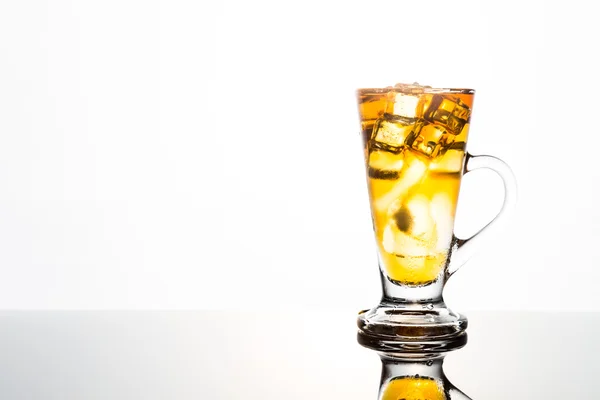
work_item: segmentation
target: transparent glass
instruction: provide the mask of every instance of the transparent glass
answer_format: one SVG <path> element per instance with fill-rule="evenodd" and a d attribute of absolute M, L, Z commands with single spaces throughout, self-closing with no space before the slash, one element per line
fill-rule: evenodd
<path fill-rule="evenodd" d="M 358 100 L 369 196 L 383 291 L 382 300 L 377 307 L 360 313 L 358 320 L 359 338 L 364 345 L 375 348 L 405 348 L 404 342 L 439 348 L 448 338 L 463 334 L 467 326 L 467 318 L 447 309 L 442 296 L 444 286 L 448 280 L 471 256 L 482 239 L 505 218 L 516 203 L 516 182 L 511 170 L 503 161 L 491 156 L 472 156 L 466 150 L 475 91 L 471 89 L 438 89 L 417 85 L 398 84 L 392 88 L 358 89 Z M 502 208 L 496 217 L 470 238 L 461 239 L 454 236 L 454 221 L 461 181 L 464 174 L 481 167 L 495 171 L 504 181 L 505 194 Z"/>

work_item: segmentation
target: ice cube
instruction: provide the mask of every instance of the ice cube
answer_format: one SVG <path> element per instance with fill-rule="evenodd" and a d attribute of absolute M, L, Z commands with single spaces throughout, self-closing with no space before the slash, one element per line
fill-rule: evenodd
<path fill-rule="evenodd" d="M 460 134 L 465 124 L 469 121 L 471 110 L 463 101 L 456 97 L 445 95 L 434 95 L 427 109 L 424 113 L 424 119 L 428 122 L 442 126 L 448 133 L 455 135 Z"/>
<path fill-rule="evenodd" d="M 379 150 L 374 150 L 370 152 L 368 160 L 368 174 L 370 178 L 377 179 L 397 179 L 404 164 L 404 158 L 402 153 L 397 154 Z"/>
<path fill-rule="evenodd" d="M 454 142 L 449 148 L 442 156 L 430 163 L 430 169 L 432 172 L 447 173 L 459 173 L 462 171 L 465 153 L 464 152 L 464 142 Z"/>
<path fill-rule="evenodd" d="M 427 171 L 427 164 L 419 158 L 405 153 L 404 156 L 404 163 L 397 182 L 388 192 L 378 197 L 374 198 L 373 205 L 376 210 L 387 210 L 394 201 L 403 198 L 411 188 L 423 179 Z"/>
<path fill-rule="evenodd" d="M 429 254 L 429 250 L 427 244 L 420 240 L 404 232 L 398 230 L 395 224 L 391 223 L 386 226 L 383 233 L 382 244 L 385 251 L 390 254 L 408 257 L 424 257 Z"/>
<path fill-rule="evenodd" d="M 414 130 L 407 138 L 406 145 L 415 150 L 429 157 L 434 158 L 441 154 L 444 154 L 450 145 L 454 140 L 455 136 L 447 133 L 443 128 L 437 125 L 429 123 L 425 123 L 418 130 Z"/>
<path fill-rule="evenodd" d="M 399 153 L 402 149 L 407 136 L 411 133 L 414 128 L 414 124 L 415 123 L 401 117 L 396 117 L 385 114 L 383 118 L 378 119 L 374 126 L 370 147 L 385 150 L 395 153 Z"/>
<path fill-rule="evenodd" d="M 382 244 L 383 248 L 387 253 L 405 257 L 421 257 L 434 256 L 436 253 L 435 247 L 437 243 L 437 237 L 433 237 L 429 240 L 423 240 L 408 233 L 402 231 L 398 229 L 395 222 L 391 222 L 384 228 L 382 239 Z M 436 234 L 435 230 L 429 233 L 434 236 Z"/>
<path fill-rule="evenodd" d="M 385 112 L 387 114 L 413 120 L 422 115 L 418 113 L 418 108 L 421 96 L 420 94 L 413 94 L 390 92 L 388 96 Z"/>
<path fill-rule="evenodd" d="M 425 196 L 421 194 L 416 194 L 406 198 L 401 198 L 392 203 L 388 210 L 388 216 L 394 221 L 399 229 L 423 240 L 429 240 L 431 232 L 435 230 L 435 222 L 430 213 L 430 208 L 429 199 Z"/>
<path fill-rule="evenodd" d="M 394 85 L 394 89 L 401 92 L 406 93 L 410 93 L 417 94 L 422 93 L 427 89 L 431 89 L 431 86 L 425 85 L 420 85 L 417 81 L 412 84 L 398 83 Z"/>
<path fill-rule="evenodd" d="M 429 199 L 425 196 L 421 194 L 418 194 L 408 199 L 405 203 L 405 206 L 412 217 L 412 225 L 410 230 L 410 234 L 421 239 L 421 240 L 430 241 L 435 234 L 436 230 L 435 222 L 430 213 L 430 208 Z"/>
<path fill-rule="evenodd" d="M 418 194 L 407 198 L 399 199 L 392 203 L 388 210 L 388 217 L 391 219 L 386 228 L 390 232 L 383 234 L 384 248 L 388 252 L 400 255 L 411 256 L 418 256 L 433 255 L 437 241 L 437 230 L 435 222 L 431 215 L 429 201 L 424 195 Z M 395 249 L 392 251 L 387 249 Z"/>

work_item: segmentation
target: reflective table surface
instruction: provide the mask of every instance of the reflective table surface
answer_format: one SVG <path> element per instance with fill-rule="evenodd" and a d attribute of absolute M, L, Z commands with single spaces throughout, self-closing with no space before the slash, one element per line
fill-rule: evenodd
<path fill-rule="evenodd" d="M 245 399 L 314 399 L 375 400 L 379 398 L 382 375 L 382 362 L 376 353 L 356 344 L 356 311 L 327 309 L 247 312 L 217 311 L 108 311 L 0 312 L 0 399 Z M 548 313 L 482 312 L 466 312 L 469 319 L 468 342 L 464 348 L 448 353 L 443 363 L 443 371 L 454 387 L 473 399 L 600 399 L 600 387 L 594 377 L 600 369 L 596 362 L 600 349 L 600 313 Z M 444 394 L 422 394 L 435 392 L 428 381 L 422 380 L 417 384 L 420 395 L 430 399 L 444 398 Z M 408 390 L 399 386 L 394 390 Z"/>

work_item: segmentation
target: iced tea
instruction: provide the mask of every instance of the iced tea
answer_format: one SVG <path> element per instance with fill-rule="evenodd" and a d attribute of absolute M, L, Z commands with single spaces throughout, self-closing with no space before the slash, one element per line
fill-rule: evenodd
<path fill-rule="evenodd" d="M 394 87 L 382 89 L 359 89 L 358 95 L 370 200 L 374 228 L 380 259 L 380 267 L 390 280 L 405 285 L 426 285 L 435 281 L 444 271 L 452 244 L 454 220 L 465 156 L 465 145 L 467 138 L 474 92 L 466 89 L 434 89 L 422 86 L 398 84 Z"/>

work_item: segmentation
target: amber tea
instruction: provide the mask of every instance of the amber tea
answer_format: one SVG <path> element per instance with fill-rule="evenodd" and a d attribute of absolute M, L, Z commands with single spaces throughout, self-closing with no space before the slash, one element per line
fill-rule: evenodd
<path fill-rule="evenodd" d="M 433 92 L 417 85 L 398 85 L 385 89 L 359 89 L 359 107 L 368 177 L 369 193 L 376 239 L 382 270 L 390 280 L 406 285 L 425 285 L 434 281 L 443 271 L 448 259 L 448 253 L 453 235 L 454 219 L 465 155 L 465 144 L 467 139 L 473 96 L 473 91 L 455 92 Z"/>

